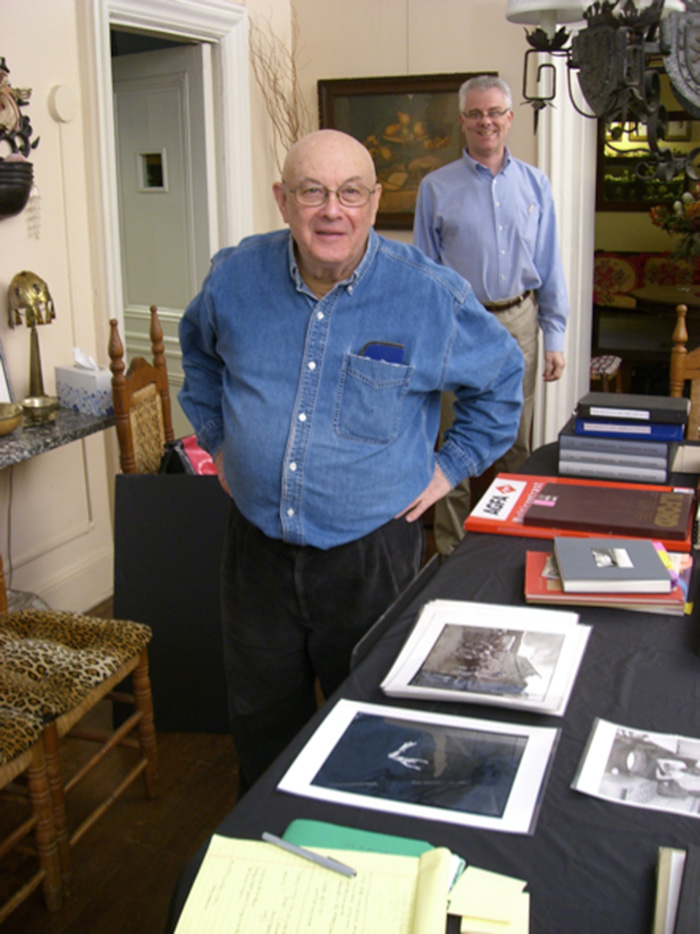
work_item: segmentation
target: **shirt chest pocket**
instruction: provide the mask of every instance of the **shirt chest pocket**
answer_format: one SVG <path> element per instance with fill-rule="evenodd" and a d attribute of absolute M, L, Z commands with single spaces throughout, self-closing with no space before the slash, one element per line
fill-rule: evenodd
<path fill-rule="evenodd" d="M 531 251 L 534 251 L 536 244 L 540 221 L 541 213 L 538 203 L 532 202 L 522 208 L 519 213 L 519 218 L 517 228 L 520 239 L 525 243 Z"/>
<path fill-rule="evenodd" d="M 400 422 L 402 401 L 408 389 L 413 368 L 402 364 L 393 364 L 345 353 L 339 381 L 334 412 L 334 430 L 338 436 L 350 440 L 373 444 L 388 444 L 397 438 Z"/>

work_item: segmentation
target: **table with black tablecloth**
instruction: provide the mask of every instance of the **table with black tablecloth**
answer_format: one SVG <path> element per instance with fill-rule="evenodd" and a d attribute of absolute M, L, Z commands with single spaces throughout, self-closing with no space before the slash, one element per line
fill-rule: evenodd
<path fill-rule="evenodd" d="M 446 562 L 429 565 L 411 592 L 381 621 L 375 634 L 358 650 L 355 667 L 344 684 L 223 821 L 217 833 L 257 840 L 264 829 L 280 835 L 294 818 L 314 818 L 382 832 L 420 838 L 448 847 L 472 864 L 527 880 L 531 901 L 531 934 L 649 934 L 655 897 L 655 871 L 658 846 L 700 844 L 700 822 L 695 818 L 624 806 L 577 793 L 570 788 L 596 716 L 643 731 L 700 736 L 700 666 L 698 628 L 694 617 L 680 617 L 579 606 L 580 620 L 594 627 L 565 716 L 557 718 L 476 705 L 416 702 L 385 698 L 378 687 L 402 646 L 424 602 L 438 598 L 523 606 L 525 550 L 551 550 L 551 541 L 469 533 Z M 521 835 L 475 829 L 317 801 L 275 791 L 277 783 L 330 708 L 340 697 L 409 708 L 414 707 L 493 720 L 560 726 L 561 733 L 534 834 Z M 173 927 L 203 857 L 203 849 L 185 870 L 173 899 L 169 930 Z M 554 474 L 552 445 L 528 461 L 529 473 Z M 699 575 L 695 573 L 690 593 L 697 598 Z"/>

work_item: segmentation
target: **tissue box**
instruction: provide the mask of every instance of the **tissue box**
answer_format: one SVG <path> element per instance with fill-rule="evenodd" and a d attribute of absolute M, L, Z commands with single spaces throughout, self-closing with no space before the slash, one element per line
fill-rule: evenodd
<path fill-rule="evenodd" d="M 73 366 L 72 367 L 56 366 L 55 370 L 56 390 L 60 405 L 87 414 L 98 416 L 114 414 L 111 381 L 111 371 L 106 367 L 99 367 L 96 371 Z"/>

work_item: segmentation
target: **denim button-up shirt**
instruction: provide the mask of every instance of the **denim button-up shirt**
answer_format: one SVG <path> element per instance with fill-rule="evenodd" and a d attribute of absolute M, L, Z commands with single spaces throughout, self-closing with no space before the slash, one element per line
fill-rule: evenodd
<path fill-rule="evenodd" d="M 304 284 L 296 264 L 290 233 L 285 230 L 244 239 L 238 247 L 224 249 L 214 257 L 209 275 L 181 321 L 180 334 L 185 381 L 178 397 L 196 432 L 200 444 L 214 456 L 223 448 L 226 480 L 239 510 L 268 536 L 296 544 L 327 548 L 357 539 L 384 524 L 407 507 L 431 481 L 436 460 L 452 484 L 480 472 L 511 446 L 518 426 L 522 397 L 523 354 L 505 329 L 477 303 L 470 286 L 455 272 L 438 266 L 412 246 L 383 239 L 371 230 L 366 254 L 352 275 L 319 300 Z M 433 450 L 439 422 L 440 391 L 456 390 L 456 420 L 439 452 Z M 367 344 L 392 344 L 393 363 L 367 356 Z"/>

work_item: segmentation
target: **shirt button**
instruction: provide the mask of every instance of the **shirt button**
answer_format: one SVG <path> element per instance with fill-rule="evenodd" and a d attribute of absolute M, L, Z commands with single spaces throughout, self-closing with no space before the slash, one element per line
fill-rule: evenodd
<path fill-rule="evenodd" d="M 297 464 L 294 462 L 293 462 L 289 464 L 289 470 L 293 472 L 297 470 Z"/>
<path fill-rule="evenodd" d="M 323 312 L 319 311 L 318 311 L 316 316 L 319 321 L 323 320 L 324 316 Z"/>
<path fill-rule="evenodd" d="M 505 252 L 507 251 L 504 250 L 499 251 L 501 252 L 501 255 L 505 255 Z"/>
<path fill-rule="evenodd" d="M 351 284 L 349 287 L 348 285 L 347 291 L 349 295 L 352 295 L 354 291 L 354 288 Z"/>
<path fill-rule="evenodd" d="M 288 517 L 293 517 L 295 513 L 294 509 L 292 508 L 288 508 L 286 513 Z"/>
<path fill-rule="evenodd" d="M 302 412 L 298 417 L 298 420 L 303 423 L 307 420 L 307 418 L 306 414 Z"/>
<path fill-rule="evenodd" d="M 311 372 L 312 371 L 316 369 L 316 364 L 314 361 L 311 361 L 310 363 L 309 361 L 308 368 Z"/>

